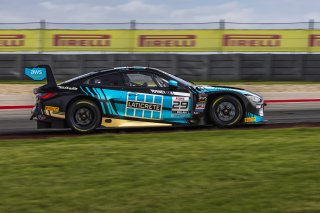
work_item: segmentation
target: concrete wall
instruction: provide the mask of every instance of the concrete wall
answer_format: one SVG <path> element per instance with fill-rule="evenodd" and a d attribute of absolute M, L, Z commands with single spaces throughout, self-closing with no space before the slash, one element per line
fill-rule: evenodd
<path fill-rule="evenodd" d="M 119 66 L 149 66 L 159 68 L 189 80 L 212 80 L 219 81 L 242 80 L 273 80 L 271 81 L 297 80 L 320 81 L 320 54 L 210 54 L 204 55 L 194 54 L 78 54 L 0 54 L 0 80 L 10 79 L 14 80 L 23 79 L 27 79 L 24 75 L 24 67 L 34 67 L 39 64 L 50 64 L 54 71 L 56 78 L 60 80 L 68 79 L 75 76 L 91 71 Z"/>

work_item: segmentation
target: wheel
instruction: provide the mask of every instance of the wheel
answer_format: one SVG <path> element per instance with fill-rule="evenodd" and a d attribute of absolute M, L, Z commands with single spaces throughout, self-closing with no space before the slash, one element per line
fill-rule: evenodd
<path fill-rule="evenodd" d="M 67 112 L 67 116 L 66 117 L 69 128 L 70 126 L 74 131 L 82 133 L 87 133 L 92 131 L 96 129 L 101 123 L 101 116 L 102 118 L 101 112 L 99 108 L 93 101 L 87 100 L 78 100 L 71 104 Z"/>
<path fill-rule="evenodd" d="M 238 124 L 242 118 L 243 114 L 243 108 L 239 100 L 236 98 L 232 96 L 228 95 L 224 95 L 215 99 L 211 102 L 210 109 L 210 116 L 213 123 L 214 124 L 220 127 L 227 127 L 234 126 Z"/>

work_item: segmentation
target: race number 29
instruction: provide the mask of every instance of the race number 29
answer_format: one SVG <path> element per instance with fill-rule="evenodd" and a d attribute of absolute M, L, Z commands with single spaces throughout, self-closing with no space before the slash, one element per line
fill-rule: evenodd
<path fill-rule="evenodd" d="M 182 114 L 186 114 L 188 113 L 189 103 L 189 98 L 187 97 L 173 97 L 172 102 L 172 113 Z"/>
<path fill-rule="evenodd" d="M 173 101 L 172 108 L 173 109 L 187 110 L 188 108 L 188 101 Z"/>

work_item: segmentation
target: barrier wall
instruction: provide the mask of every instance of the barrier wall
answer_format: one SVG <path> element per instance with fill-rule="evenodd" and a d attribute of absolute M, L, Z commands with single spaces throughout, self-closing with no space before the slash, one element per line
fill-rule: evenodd
<path fill-rule="evenodd" d="M 95 52 L 320 52 L 320 30 L 118 30 L 61 30 L 40 29 L 36 30 L 0 30 L 0 52 L 65 52 L 69 51 L 78 52 L 84 51 Z"/>
<path fill-rule="evenodd" d="M 320 54 L 0 54 L 0 80 L 10 79 L 14 80 L 23 79 L 27 79 L 24 75 L 24 67 L 32 68 L 40 64 L 50 64 L 54 71 L 56 78 L 60 80 L 68 79 L 72 77 L 92 71 L 120 66 L 149 66 L 159 68 L 189 80 L 198 81 L 206 81 L 210 80 L 219 81 L 244 80 L 299 80 L 320 81 Z"/>

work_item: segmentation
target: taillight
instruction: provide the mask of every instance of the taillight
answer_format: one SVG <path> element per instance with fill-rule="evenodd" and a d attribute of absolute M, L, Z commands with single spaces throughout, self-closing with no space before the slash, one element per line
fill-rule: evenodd
<path fill-rule="evenodd" d="M 38 93 L 37 96 L 39 99 L 45 100 L 50 98 L 56 95 L 57 94 L 52 92 L 48 92 L 46 93 Z"/>

